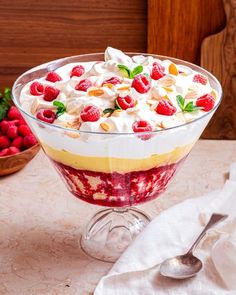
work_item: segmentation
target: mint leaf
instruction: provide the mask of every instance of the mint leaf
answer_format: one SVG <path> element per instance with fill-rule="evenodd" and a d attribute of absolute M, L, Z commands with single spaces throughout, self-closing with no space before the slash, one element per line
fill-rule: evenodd
<path fill-rule="evenodd" d="M 195 111 L 200 110 L 200 108 L 194 105 L 192 101 L 190 102 L 184 107 L 184 111 L 187 112 L 191 112 Z"/>
<path fill-rule="evenodd" d="M 182 111 L 184 108 L 185 100 L 181 95 L 177 95 L 176 97 L 177 101 L 178 104 Z"/>
<path fill-rule="evenodd" d="M 200 110 L 202 108 L 200 108 L 195 105 L 194 105 L 193 101 L 189 102 L 186 104 L 185 105 L 185 100 L 181 95 L 177 95 L 176 98 L 177 102 L 179 106 L 183 112 L 192 112 Z"/>
<path fill-rule="evenodd" d="M 9 107 L 10 109 L 11 103 L 11 89 L 9 88 L 5 88 L 4 93 L 0 93 L 0 99 L 1 97 L 0 104 L 0 120 L 4 119 L 6 117 Z"/>
<path fill-rule="evenodd" d="M 120 70 L 124 73 L 126 77 L 132 79 L 133 78 L 133 74 L 131 70 L 126 66 L 121 64 L 119 64 L 117 65 Z"/>
<path fill-rule="evenodd" d="M 57 109 L 56 116 L 58 117 L 62 115 L 63 115 L 66 110 L 66 108 L 64 104 L 62 102 L 58 101 L 54 101 L 53 104 L 53 105 L 57 107 Z"/>
<path fill-rule="evenodd" d="M 114 109 L 110 108 L 105 109 L 103 110 L 103 114 L 107 114 L 108 113 L 112 114 L 114 111 Z"/>
<path fill-rule="evenodd" d="M 6 98 L 8 100 L 12 99 L 11 98 L 11 89 L 9 88 L 5 88 L 4 93 L 4 98 Z"/>
<path fill-rule="evenodd" d="M 136 67 L 135 67 L 132 72 L 133 74 L 133 76 L 135 76 L 142 72 L 143 71 L 143 67 L 144 66 L 140 65 Z"/>
<path fill-rule="evenodd" d="M 4 119 L 7 113 L 7 108 L 3 107 L 5 106 L 0 105 L 0 121 Z"/>

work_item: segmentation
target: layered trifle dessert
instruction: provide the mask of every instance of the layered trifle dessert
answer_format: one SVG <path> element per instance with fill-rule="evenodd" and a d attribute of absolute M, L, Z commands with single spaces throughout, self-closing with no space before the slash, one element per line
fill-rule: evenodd
<path fill-rule="evenodd" d="M 20 93 L 20 100 L 21 108 L 30 116 L 34 118 L 34 123 L 32 127 L 37 135 L 46 154 L 53 162 L 72 193 L 79 198 L 91 203 L 105 206 L 122 207 L 140 203 L 153 199 L 163 192 L 177 168 L 186 157 L 208 122 L 214 109 L 219 105 L 220 96 L 214 86 L 209 81 L 209 76 L 189 66 L 164 58 L 160 59 L 154 56 L 146 55 L 128 55 L 119 50 L 109 47 L 105 50 L 104 61 L 91 59 L 90 61 L 62 62 L 63 65 L 48 71 L 46 75 L 40 76 L 24 85 Z"/>

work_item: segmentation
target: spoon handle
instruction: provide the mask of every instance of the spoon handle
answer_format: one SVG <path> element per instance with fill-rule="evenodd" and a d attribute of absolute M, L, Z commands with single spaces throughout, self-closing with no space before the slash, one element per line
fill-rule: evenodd
<path fill-rule="evenodd" d="M 213 213 L 209 221 L 203 230 L 194 243 L 187 253 L 188 254 L 192 254 L 195 248 L 199 243 L 201 240 L 205 235 L 208 229 L 209 229 L 219 222 L 222 221 L 228 217 L 228 215 L 224 214 L 219 214 Z"/>

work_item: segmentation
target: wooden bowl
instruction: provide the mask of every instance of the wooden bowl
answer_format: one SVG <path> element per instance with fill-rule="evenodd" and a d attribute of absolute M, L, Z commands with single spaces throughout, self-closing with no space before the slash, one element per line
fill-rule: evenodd
<path fill-rule="evenodd" d="M 3 157 L 0 157 L 0 176 L 7 175 L 15 172 L 23 168 L 28 162 L 32 160 L 39 151 L 40 149 L 40 144 L 36 144 L 30 148 L 21 152 L 17 154 Z"/>

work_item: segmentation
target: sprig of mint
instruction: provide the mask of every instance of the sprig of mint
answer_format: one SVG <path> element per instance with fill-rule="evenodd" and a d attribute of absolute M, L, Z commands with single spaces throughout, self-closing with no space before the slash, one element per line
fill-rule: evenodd
<path fill-rule="evenodd" d="M 132 79 L 137 75 L 143 71 L 143 67 L 144 66 L 140 65 L 136 67 L 132 70 L 127 67 L 127 66 L 120 64 L 118 64 L 118 68 L 124 73 L 125 77 Z"/>
<path fill-rule="evenodd" d="M 57 109 L 56 116 L 58 117 L 62 115 L 63 115 L 66 110 L 66 108 L 64 104 L 62 102 L 58 101 L 54 101 L 53 104 L 53 105 L 57 107 Z"/>
<path fill-rule="evenodd" d="M 0 93 L 0 120 L 2 120 L 6 117 L 8 109 L 10 108 L 11 104 L 11 89 L 9 88 L 5 88 L 4 93 Z"/>
<path fill-rule="evenodd" d="M 176 98 L 177 102 L 179 106 L 183 112 L 192 112 L 200 110 L 202 108 L 195 106 L 197 105 L 194 105 L 192 101 L 187 103 L 186 105 L 185 99 L 180 95 L 177 95 Z"/>
<path fill-rule="evenodd" d="M 107 108 L 103 110 L 103 113 L 104 115 L 108 113 L 109 113 L 111 116 L 113 112 L 118 109 L 122 109 L 121 108 L 117 102 L 117 101 L 116 99 L 116 104 L 114 108 Z"/>

